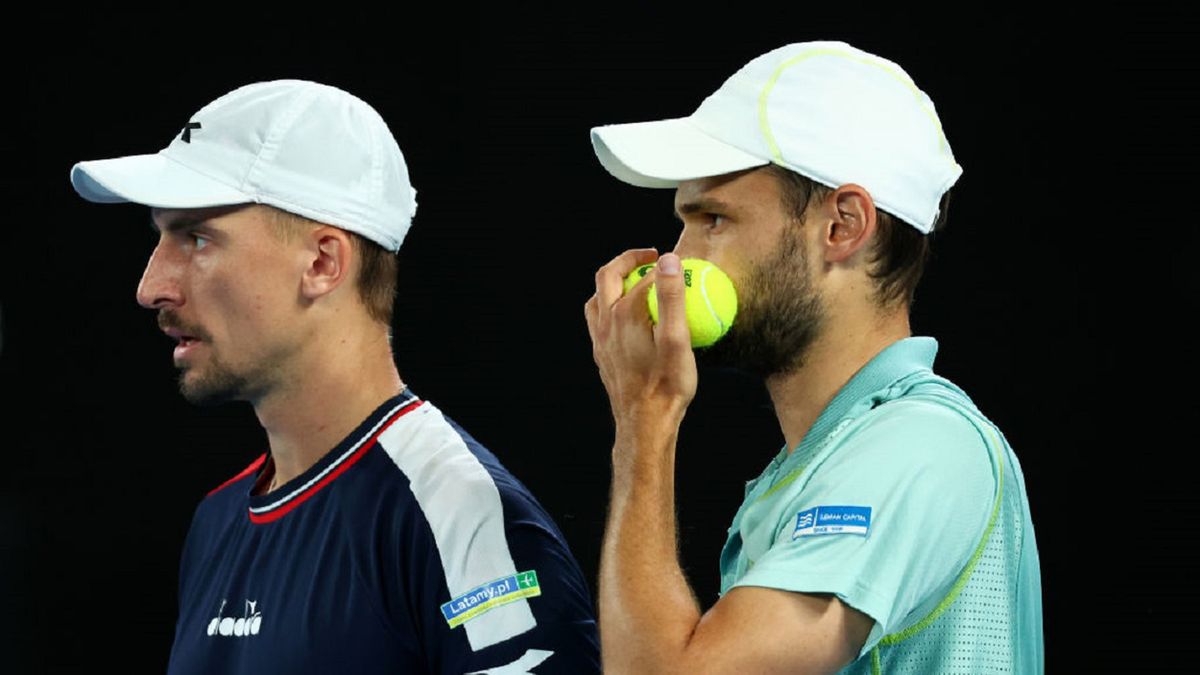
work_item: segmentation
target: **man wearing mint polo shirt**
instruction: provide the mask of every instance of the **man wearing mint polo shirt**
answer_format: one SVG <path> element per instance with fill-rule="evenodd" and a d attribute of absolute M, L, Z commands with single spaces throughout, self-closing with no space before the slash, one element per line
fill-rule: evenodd
<path fill-rule="evenodd" d="M 757 586 L 799 592 L 828 592 L 877 620 L 866 642 L 879 645 L 868 656 L 895 653 L 895 663 L 918 663 L 949 640 L 963 645 L 945 652 L 971 665 L 965 672 L 990 672 L 1014 662 L 1030 663 L 1041 658 L 1040 573 L 1023 482 L 1016 459 L 998 431 L 988 423 L 960 389 L 931 371 L 937 346 L 931 338 L 910 337 L 894 343 L 864 367 L 833 399 L 796 449 L 782 451 L 760 477 L 750 483 L 721 558 L 722 594 L 738 586 Z M 1010 595 L 1019 601 L 1014 614 L 1004 610 Z M 885 636 L 887 625 L 908 626 Z M 920 667 L 917 672 L 944 672 Z M 998 630 L 1011 624 L 1013 633 Z M 953 483 L 954 491 L 938 489 Z"/>
<path fill-rule="evenodd" d="M 631 249 L 601 268 L 585 312 L 596 362 L 614 414 L 613 487 L 599 585 L 602 656 L 607 673 L 1039 673 L 1043 670 L 1040 569 L 1022 471 L 1004 437 L 957 386 L 934 373 L 935 340 L 912 336 L 908 311 L 929 250 L 928 234 L 945 225 L 949 189 L 961 174 L 932 102 L 897 64 L 837 41 L 790 44 L 751 60 L 687 118 L 599 127 L 591 134 L 597 157 L 610 173 L 633 186 L 675 188 L 675 210 L 683 228 L 673 253 Z M 674 465 L 677 432 L 697 386 L 696 359 L 735 366 L 764 378 L 787 444 L 747 488 L 721 556 L 722 598 L 703 613 L 684 578 L 675 552 Z M 739 314 L 729 334 L 710 349 L 691 351 L 683 300 L 682 256 L 708 259 L 727 271 L 739 293 Z M 657 268 L 625 295 L 621 281 L 632 269 L 657 259 Z M 646 307 L 647 293 L 657 292 L 659 321 L 652 325 Z"/>

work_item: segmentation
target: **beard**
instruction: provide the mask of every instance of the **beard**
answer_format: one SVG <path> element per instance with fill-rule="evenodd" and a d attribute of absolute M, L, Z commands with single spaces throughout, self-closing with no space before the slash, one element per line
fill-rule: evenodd
<path fill-rule="evenodd" d="M 735 321 L 728 333 L 712 346 L 695 351 L 697 362 L 704 366 L 734 368 L 764 379 L 793 371 L 803 366 L 806 353 L 822 328 L 825 318 L 824 305 L 809 276 L 806 255 L 798 227 L 787 227 L 782 233 L 775 254 L 761 264 L 754 266 L 738 290 L 739 308 Z"/>

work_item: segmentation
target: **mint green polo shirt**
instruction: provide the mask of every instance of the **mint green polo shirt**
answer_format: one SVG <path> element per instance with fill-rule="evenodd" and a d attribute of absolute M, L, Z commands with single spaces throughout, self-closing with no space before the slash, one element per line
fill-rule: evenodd
<path fill-rule="evenodd" d="M 914 673 L 1043 672 L 1040 568 L 1023 476 L 1016 457 L 998 429 L 983 416 L 961 389 L 931 371 L 938 345 L 932 338 L 912 337 L 895 342 L 869 362 L 836 394 L 793 453 L 784 448 L 759 477 L 749 483 L 721 556 L 722 594 L 736 586 L 756 586 L 796 592 L 833 594 L 875 621 L 858 658 L 843 673 Z"/>

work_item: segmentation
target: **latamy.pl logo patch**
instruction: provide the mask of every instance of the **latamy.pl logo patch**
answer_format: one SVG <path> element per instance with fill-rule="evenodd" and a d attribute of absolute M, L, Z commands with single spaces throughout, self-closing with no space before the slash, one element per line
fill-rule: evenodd
<path fill-rule="evenodd" d="M 841 534 L 856 534 L 866 536 L 870 529 L 872 508 L 868 506 L 819 506 L 798 513 L 792 539 L 809 536 Z"/>
<path fill-rule="evenodd" d="M 490 610 L 521 599 L 540 595 L 541 591 L 536 572 L 531 570 L 512 575 L 484 584 L 450 600 L 441 606 L 441 610 L 450 627 L 454 628 Z"/>

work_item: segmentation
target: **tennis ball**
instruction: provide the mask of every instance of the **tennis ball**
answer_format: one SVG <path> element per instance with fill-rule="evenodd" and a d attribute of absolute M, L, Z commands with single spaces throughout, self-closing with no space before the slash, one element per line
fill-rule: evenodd
<path fill-rule="evenodd" d="M 706 260 L 695 258 L 686 258 L 681 260 L 685 289 L 686 316 L 691 338 L 692 348 L 710 346 L 724 336 L 732 325 L 737 311 L 737 295 L 731 280 L 720 268 Z M 646 264 L 634 269 L 624 280 L 624 292 L 628 293 L 633 286 L 653 268 L 656 264 Z M 649 315 L 656 325 L 658 321 L 658 303 L 654 285 L 652 283 L 648 296 Z"/>

